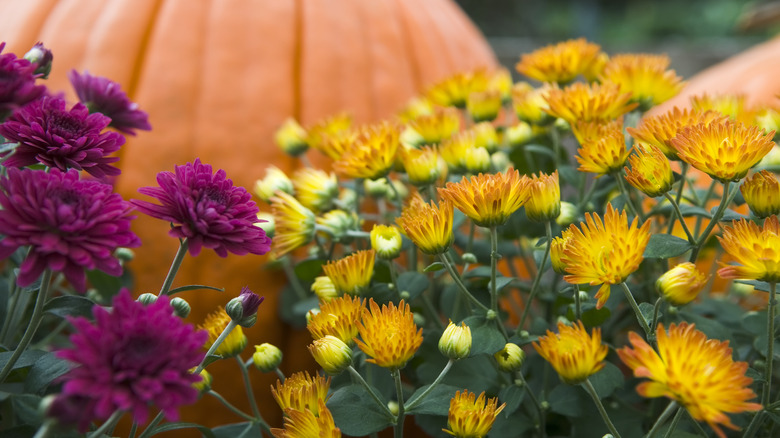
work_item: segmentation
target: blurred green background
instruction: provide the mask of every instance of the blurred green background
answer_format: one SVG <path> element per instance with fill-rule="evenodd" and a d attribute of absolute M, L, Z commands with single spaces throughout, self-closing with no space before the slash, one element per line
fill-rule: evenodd
<path fill-rule="evenodd" d="M 766 40 L 780 32 L 780 16 L 774 22 L 758 28 L 746 30 L 740 29 L 751 12 L 776 4 L 780 14 L 780 2 L 731 0 L 456 0 L 486 36 L 502 62 L 513 71 L 520 54 L 529 52 L 544 45 L 576 37 L 584 37 L 601 45 L 607 53 L 636 52 L 667 53 L 672 60 L 672 67 L 681 75 L 687 78 L 699 71 L 751 46 Z M 765 10 L 757 15 L 762 18 L 769 18 L 772 13 Z"/>

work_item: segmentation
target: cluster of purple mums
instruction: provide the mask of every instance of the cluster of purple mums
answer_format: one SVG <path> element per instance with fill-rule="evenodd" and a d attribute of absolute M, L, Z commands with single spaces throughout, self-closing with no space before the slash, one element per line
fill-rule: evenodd
<path fill-rule="evenodd" d="M 197 255 L 204 246 L 220 254 L 266 254 L 271 241 L 256 224 L 258 208 L 245 188 L 235 187 L 222 169 L 214 173 L 211 166 L 197 160 L 157 175 L 158 187 L 145 187 L 138 191 L 160 202 L 123 201 L 106 179 L 120 174 L 115 154 L 126 141 L 122 133 L 134 135 L 136 130 L 151 130 L 147 115 L 129 100 L 118 84 L 107 79 L 73 71 L 68 75 L 80 102 L 70 106 L 62 94 L 53 94 L 35 81 L 48 74 L 52 60 L 52 53 L 39 44 L 24 59 L 3 51 L 5 43 L 1 43 L 0 53 L 0 134 L 13 149 L 0 154 L 0 161 L 8 170 L 0 180 L 0 258 L 6 258 L 22 247 L 27 253 L 16 280 L 20 287 L 31 285 L 47 270 L 59 272 L 79 291 L 86 290 L 86 270 L 98 269 L 117 276 L 123 269 L 113 254 L 117 248 L 139 246 L 141 242 L 130 227 L 134 209 L 174 224 L 169 235 L 187 240 L 190 254 Z M 93 420 L 104 420 L 118 410 L 131 413 L 135 421 L 145 422 L 150 404 L 159 407 L 169 420 L 177 418 L 177 406 L 194 402 L 198 392 L 191 385 L 201 379 L 188 371 L 201 363 L 206 336 L 174 315 L 166 296 L 147 306 L 133 300 L 126 290 L 116 297 L 111 311 L 95 305 L 93 322 L 85 318 L 70 318 L 76 332 L 71 336 L 72 348 L 59 351 L 59 356 L 73 363 L 74 367 L 64 378 L 63 388 L 48 411 L 56 418 L 85 430 Z"/>

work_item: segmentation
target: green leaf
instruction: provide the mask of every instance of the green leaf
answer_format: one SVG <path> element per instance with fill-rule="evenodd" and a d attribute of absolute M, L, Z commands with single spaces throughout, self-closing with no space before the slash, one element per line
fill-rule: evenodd
<path fill-rule="evenodd" d="M 497 276 L 496 281 L 496 291 L 500 291 L 514 280 L 514 277 L 511 277 Z M 491 288 L 491 284 L 489 281 L 488 286 L 489 290 Z"/>
<path fill-rule="evenodd" d="M 223 359 L 223 357 L 219 355 L 211 354 L 205 358 L 204 364 L 204 368 L 213 363 L 219 360 Z"/>
<path fill-rule="evenodd" d="M 570 185 L 575 186 L 579 186 L 581 183 L 580 179 L 582 174 L 578 171 L 572 166 L 568 165 L 559 165 L 558 169 L 561 179 Z"/>
<path fill-rule="evenodd" d="M 166 294 L 170 296 L 178 293 L 193 290 L 203 290 L 201 289 L 212 290 L 222 292 L 226 291 L 224 288 L 220 288 L 204 285 L 186 285 L 188 286 L 183 286 L 172 289 Z"/>
<path fill-rule="evenodd" d="M 535 153 L 548 156 L 555 160 L 554 152 L 548 147 L 542 145 L 528 144 L 523 147 L 524 150 Z"/>
<path fill-rule="evenodd" d="M 363 386 L 358 384 L 353 384 L 336 390 L 326 404 L 333 416 L 335 423 L 345 435 L 362 436 L 377 432 L 391 425 L 393 420 L 382 407 L 380 407 Z"/>
<path fill-rule="evenodd" d="M 652 322 L 654 310 L 654 305 L 646 302 L 643 302 L 638 304 L 639 309 L 646 323 L 650 326 L 652 325 Z"/>
<path fill-rule="evenodd" d="M 92 315 L 92 309 L 96 304 L 91 300 L 83 296 L 74 296 L 60 296 L 48 300 L 44 306 L 44 312 L 60 317 L 73 316 L 83 316 L 91 319 Z"/>
<path fill-rule="evenodd" d="M 491 321 L 486 321 L 482 324 L 477 326 L 471 326 L 472 338 L 472 347 L 470 356 L 474 356 L 480 354 L 488 354 L 492 355 L 500 350 L 505 346 L 506 342 L 502 334 L 495 325 L 495 322 Z"/>
<path fill-rule="evenodd" d="M 722 222 L 727 222 L 734 221 L 742 219 L 749 219 L 749 217 L 745 215 L 738 213 L 735 211 L 730 209 L 726 209 L 723 215 L 719 221 Z M 716 212 L 718 207 L 713 207 L 710 213 L 714 216 L 715 212 Z"/>
<path fill-rule="evenodd" d="M 173 423 L 168 423 L 158 426 L 153 429 L 152 434 L 162 433 L 164 432 L 176 430 L 194 428 L 201 432 L 205 438 L 217 438 L 210 428 L 195 423 L 175 422 Z M 246 438 L 250 437 L 248 435 L 243 436 Z M 254 436 L 261 436 L 259 435 L 251 435 Z"/>
<path fill-rule="evenodd" d="M 764 281 L 754 280 L 736 280 L 733 282 L 737 283 L 749 285 L 753 286 L 755 290 L 765 292 L 770 292 L 770 283 Z"/>
<path fill-rule="evenodd" d="M 509 385 L 502 389 L 499 394 L 499 399 L 502 403 L 506 403 L 503 413 L 506 417 L 515 412 L 522 402 L 526 392 L 526 388 L 515 385 Z"/>
<path fill-rule="evenodd" d="M 313 258 L 304 260 L 294 266 L 294 272 L 297 277 L 305 282 L 313 282 L 317 276 L 321 274 L 323 265 L 329 261 L 326 259 Z"/>
<path fill-rule="evenodd" d="M 407 412 L 417 414 L 442 415 L 448 415 L 450 400 L 454 397 L 456 392 L 463 389 L 445 384 L 438 384 L 419 404 Z M 405 404 L 410 405 L 431 385 L 426 385 L 414 391 L 415 392 Z"/>
<path fill-rule="evenodd" d="M 25 350 L 21 355 L 11 369 L 14 370 L 29 367 L 33 365 L 39 358 L 48 353 L 40 350 Z M 0 369 L 2 369 L 11 357 L 13 355 L 13 351 L 9 351 L 0 353 Z"/>
<path fill-rule="evenodd" d="M 583 407 L 589 403 L 593 403 L 582 388 L 562 383 L 557 386 L 549 393 L 548 400 L 552 411 L 568 417 L 577 417 L 583 415 L 584 412 Z"/>
<path fill-rule="evenodd" d="M 624 381 L 624 376 L 618 367 L 608 361 L 602 370 L 591 376 L 589 379 L 600 399 L 610 396 L 616 389 L 623 387 Z"/>
<path fill-rule="evenodd" d="M 261 429 L 258 423 L 248 422 L 243 422 L 241 423 L 228 424 L 211 429 L 215 438 L 261 438 L 262 434 Z"/>
<path fill-rule="evenodd" d="M 611 310 L 605 306 L 598 310 L 595 306 L 591 308 L 582 312 L 582 320 L 583 324 L 589 327 L 595 327 L 599 326 L 609 319 L 611 315 Z M 574 321 L 574 307 L 570 305 L 569 313 L 571 313 L 571 317 L 570 320 Z"/>
<path fill-rule="evenodd" d="M 434 262 L 424 268 L 423 272 L 433 272 L 441 270 L 445 268 L 444 264 L 440 262 Z"/>
<path fill-rule="evenodd" d="M 659 258 L 664 259 L 681 255 L 694 247 L 686 240 L 669 234 L 651 234 L 647 247 L 645 249 L 643 256 L 646 258 Z"/>
<path fill-rule="evenodd" d="M 407 291 L 410 296 L 408 300 L 409 302 L 424 292 L 429 287 L 430 283 L 426 275 L 415 271 L 408 272 L 405 272 L 398 276 L 397 283 L 399 292 Z"/>
<path fill-rule="evenodd" d="M 99 293 L 99 294 L 107 299 L 117 294 L 123 285 L 120 277 L 113 276 L 99 270 L 91 270 L 86 272 L 87 277 L 90 283 Z"/>
<path fill-rule="evenodd" d="M 37 360 L 31 368 L 25 380 L 25 391 L 31 393 L 42 394 L 51 382 L 63 375 L 71 368 L 67 361 L 56 357 L 54 353 L 46 353 Z"/>
<path fill-rule="evenodd" d="M 489 433 L 488 437 L 494 438 L 503 437 L 514 437 L 529 436 L 523 434 L 527 431 L 530 430 L 534 427 L 534 420 L 532 420 L 525 415 L 517 411 L 514 415 L 499 415 L 496 419 Z M 539 436 L 537 435 L 531 435 L 530 436 Z"/>

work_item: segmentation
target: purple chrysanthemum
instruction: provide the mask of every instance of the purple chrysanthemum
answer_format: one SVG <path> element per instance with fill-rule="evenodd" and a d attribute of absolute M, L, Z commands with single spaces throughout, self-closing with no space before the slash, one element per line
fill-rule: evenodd
<path fill-rule="evenodd" d="M 12 53 L 1 54 L 5 46 L 5 41 L 0 44 L 0 121 L 8 113 L 42 96 L 46 89 L 44 85 L 35 85 L 35 72 L 37 65 L 26 59 L 18 58 Z"/>
<path fill-rule="evenodd" d="M 160 201 L 161 205 L 154 204 L 146 201 L 131 200 L 138 210 L 148 215 L 175 224 L 168 233 L 175 238 L 187 238 L 190 253 L 194 256 L 198 255 L 203 247 L 213 249 L 220 257 L 226 257 L 229 252 L 240 255 L 251 254 L 265 254 L 270 249 L 270 240 L 261 227 L 256 226 L 258 207 L 251 199 L 251 195 L 242 187 L 234 187 L 232 181 L 226 178 L 226 172 L 220 169 L 214 175 L 211 165 L 203 164 L 197 158 L 195 162 L 175 167 L 175 174 L 167 171 L 158 173 L 157 180 L 159 187 L 145 187 L 138 189 L 139 193 L 155 198 Z"/>
<path fill-rule="evenodd" d="M 130 228 L 132 206 L 112 191 L 111 186 L 92 180 L 80 180 L 78 173 L 74 170 L 64 173 L 54 168 L 49 172 L 38 170 L 10 168 L 7 176 L 0 179 L 0 234 L 5 236 L 0 242 L 0 258 L 6 258 L 21 246 L 30 246 L 30 251 L 21 266 L 17 282 L 21 286 L 26 286 L 34 282 L 46 268 L 62 272 L 70 283 L 78 290 L 83 291 L 85 287 L 85 269 L 99 269 L 111 275 L 120 275 L 123 269 L 112 253 L 119 247 L 132 247 L 140 245 L 140 241 Z"/>
<path fill-rule="evenodd" d="M 68 424 L 76 424 L 83 431 L 92 420 L 105 420 L 116 410 L 129 411 L 137 423 L 145 423 L 150 405 L 156 405 L 170 421 L 178 420 L 178 407 L 196 402 L 198 391 L 192 386 L 202 378 L 191 374 L 189 370 L 197 366 L 204 357 L 203 347 L 208 337 L 206 331 L 198 331 L 174 315 L 167 296 L 162 296 L 154 303 L 147 305 L 134 301 L 127 290 L 123 290 L 115 298 L 111 312 L 100 306 L 93 307 L 94 323 L 85 318 L 69 319 L 77 331 L 70 338 L 72 348 L 59 351 L 57 355 L 77 365 L 63 377 L 64 382 L 63 391 L 48 413 Z M 78 410 L 66 408 L 72 405 L 80 406 Z"/>
<path fill-rule="evenodd" d="M 111 119 L 110 126 L 129 135 L 135 135 L 135 130 L 151 130 L 147 113 L 139 109 L 136 103 L 131 102 L 119 84 L 103 77 L 93 76 L 87 72 L 80 74 L 75 70 L 70 70 L 68 77 L 75 90 L 79 100 L 89 108 L 91 112 L 100 112 Z"/>

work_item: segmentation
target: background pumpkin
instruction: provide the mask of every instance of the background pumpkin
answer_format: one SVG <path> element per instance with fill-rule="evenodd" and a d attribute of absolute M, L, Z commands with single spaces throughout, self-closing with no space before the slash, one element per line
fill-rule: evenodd
<path fill-rule="evenodd" d="M 149 114 L 154 130 L 128 139 L 119 164 L 123 171 L 116 188 L 126 198 L 138 198 L 137 187 L 155 185 L 155 174 L 199 157 L 216 168 L 224 168 L 236 184 L 249 188 L 271 163 L 290 173 L 296 162 L 282 154 L 272 142 L 272 134 L 285 118 L 293 116 L 305 126 L 343 109 L 351 112 L 358 123 L 389 116 L 426 85 L 454 72 L 497 64 L 484 38 L 451 0 L 330 0 L 326 1 L 232 0 L 195 1 L 181 0 L 0 0 L 0 41 L 8 41 L 6 50 L 22 55 L 38 40 L 54 51 L 54 67 L 47 85 L 54 91 L 65 90 L 72 101 L 76 101 L 65 76 L 71 68 L 114 79 Z M 175 284 L 207 284 L 226 288 L 225 294 L 202 290 L 184 295 L 194 308 L 189 320 L 197 324 L 211 311 L 238 293 L 244 284 L 265 297 L 256 327 L 246 331 L 251 345 L 268 341 L 281 347 L 286 355 L 282 368 L 289 373 L 311 363 L 304 345 L 310 341 L 308 333 L 285 328 L 277 315 L 277 293 L 286 280 L 277 273 L 263 270 L 264 257 L 231 257 L 223 260 L 207 250 L 196 258 L 186 258 Z M 178 243 L 167 236 L 167 223 L 139 216 L 134 228 L 144 242 L 131 266 L 137 281 L 136 294 L 158 290 Z M 215 389 L 242 408 L 248 408 L 234 363 L 211 366 Z M 186 411 L 183 418 L 212 426 L 240 420 L 209 399 Z M 261 410 L 272 424 L 280 425 L 280 413 L 270 396 L 269 386 L 276 376 L 252 374 Z"/>

